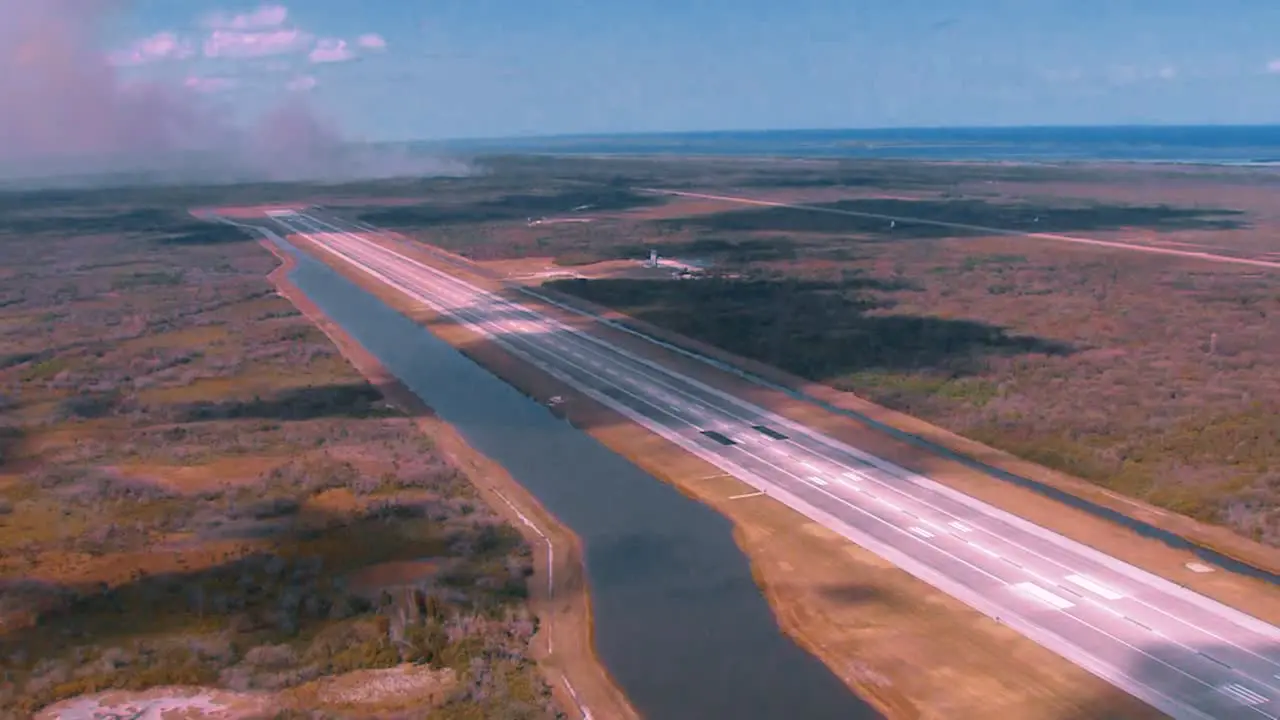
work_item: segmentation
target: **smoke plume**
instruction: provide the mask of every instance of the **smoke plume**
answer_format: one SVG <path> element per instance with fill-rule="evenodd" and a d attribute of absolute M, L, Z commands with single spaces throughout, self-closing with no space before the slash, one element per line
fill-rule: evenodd
<path fill-rule="evenodd" d="M 209 97 L 179 83 L 124 83 L 102 48 L 99 33 L 113 14 L 124 10 L 125 0 L 0 0 L 0 180 L 24 179 L 48 182 L 125 174 L 132 180 L 211 183 L 250 180 L 303 180 L 336 181 L 382 177 L 463 173 L 467 169 L 459 163 L 346 142 L 335 128 L 319 119 L 299 93 L 281 92 L 284 102 L 253 124 L 239 125 Z"/>

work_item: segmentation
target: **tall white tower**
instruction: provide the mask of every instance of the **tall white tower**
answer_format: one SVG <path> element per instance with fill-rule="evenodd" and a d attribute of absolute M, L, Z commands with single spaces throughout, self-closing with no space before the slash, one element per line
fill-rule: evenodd
<path fill-rule="evenodd" d="M 658 255 L 656 249 L 651 249 L 650 252 L 648 261 L 647 266 L 652 268 L 658 266 Z"/>

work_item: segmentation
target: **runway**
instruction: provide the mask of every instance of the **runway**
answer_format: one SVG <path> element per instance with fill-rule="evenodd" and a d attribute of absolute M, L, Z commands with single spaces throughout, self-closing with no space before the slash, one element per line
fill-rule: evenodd
<path fill-rule="evenodd" d="M 1280 271 L 1280 261 L 1256 258 L 1235 257 L 1221 254 L 1164 247 L 1146 246 L 1133 243 L 1105 240 L 1055 233 L 1003 229 L 957 222 L 925 219 L 877 213 L 848 210 L 832 207 L 778 202 L 741 197 L 655 188 L 632 188 L 638 191 L 666 195 L 719 201 L 762 208 L 782 208 L 881 220 L 897 223 L 931 226 L 987 234 L 1055 241 L 1163 255 L 1212 262 L 1245 265 Z"/>
<path fill-rule="evenodd" d="M 260 221 L 237 220 L 268 232 L 306 235 L 333 261 L 341 261 L 472 328 L 519 357 L 766 494 L 747 502 L 775 500 L 783 503 L 1176 718 L 1280 718 L 1280 629 L 1244 614 L 868 454 L 682 374 L 365 239 L 370 231 L 313 210 L 275 212 Z"/>

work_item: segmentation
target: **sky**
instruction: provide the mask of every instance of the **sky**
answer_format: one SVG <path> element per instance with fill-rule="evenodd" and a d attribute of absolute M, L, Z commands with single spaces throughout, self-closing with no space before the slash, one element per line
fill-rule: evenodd
<path fill-rule="evenodd" d="M 320 139 L 405 140 L 562 134 L 740 129 L 1030 125 L 1280 123 L 1280 2 L 1265 0 L 646 0 L 638 3 L 571 0 L 300 0 L 282 3 L 209 0 L 0 0 L 0 104 L 0 160 L 55 150 L 139 153 L 146 149 L 233 148 L 250 157 L 267 145 Z"/>
<path fill-rule="evenodd" d="M 1049 124 L 1280 123 L 1280 3 L 1263 0 L 647 0 L 643 2 L 588 2 L 584 0 L 299 0 L 287 5 L 192 1 L 136 0 L 110 32 L 113 51 L 143 48 L 149 36 L 157 55 L 176 41 L 168 55 L 128 73 L 176 72 L 211 93 L 224 93 L 247 108 L 284 87 L 305 88 L 319 108 L 351 131 L 372 139 L 418 139 L 573 133 L 725 129 Z M 214 29 L 209 19 L 258 18 L 253 28 Z"/>

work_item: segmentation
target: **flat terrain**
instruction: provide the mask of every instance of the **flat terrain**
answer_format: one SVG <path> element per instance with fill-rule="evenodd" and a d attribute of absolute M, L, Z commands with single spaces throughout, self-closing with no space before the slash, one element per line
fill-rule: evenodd
<path fill-rule="evenodd" d="M 1262 259 L 1277 258 L 1276 175 L 1262 172 L 1160 168 L 1034 167 L 881 162 L 637 161 L 565 160 L 555 174 L 596 179 L 609 189 L 602 209 L 571 210 L 592 200 L 584 185 L 553 186 L 546 194 L 562 198 L 559 216 L 591 216 L 592 223 L 531 226 L 499 214 L 476 220 L 459 200 L 447 215 L 425 205 L 367 209 L 358 214 L 372 224 L 390 224 L 482 262 L 530 257 L 545 273 L 548 259 L 593 280 L 546 279 L 553 287 L 656 325 L 931 422 L 973 440 L 1167 510 L 1218 525 L 1265 544 L 1280 545 L 1280 422 L 1280 331 L 1280 273 L 1263 269 L 876 219 L 683 198 L 654 206 L 654 197 L 636 193 L 625 211 L 616 189 L 624 183 L 819 205 L 858 212 L 1083 236 L 1152 247 L 1177 248 Z M 594 263 L 642 258 L 651 246 L 665 256 L 706 262 L 713 277 L 690 283 L 596 271 Z"/>
<path fill-rule="evenodd" d="M 619 453 L 730 517 L 737 527 L 736 535 L 784 628 L 826 662 L 845 682 L 892 717 L 985 717 L 995 709 L 1012 717 L 1138 717 L 1155 716 L 1152 710 L 1025 639 L 1006 626 L 978 615 L 943 593 L 923 585 L 877 557 L 771 499 L 751 496 L 753 489 L 699 458 L 678 450 L 664 440 L 511 355 L 488 340 L 348 267 L 347 273 L 521 389 L 543 401 L 558 397 L 560 412 Z M 414 253 L 413 246 L 387 240 L 402 251 Z M 484 281 L 458 268 L 450 268 L 471 280 Z M 307 247 L 312 242 L 298 235 L 292 238 Z M 421 259 L 439 262 L 423 252 Z"/>
<path fill-rule="evenodd" d="M 466 474 L 487 469 L 465 461 L 456 442 L 422 432 L 425 408 L 391 401 L 348 362 L 328 338 L 266 280 L 278 260 L 235 228 L 200 223 L 188 215 L 185 190 L 110 193 L 43 193 L 0 198 L 0 241 L 6 260 L 0 291 L 0 647 L 0 717 L 29 717 L 40 707 L 86 694 L 116 692 L 92 707 L 106 709 L 122 696 L 162 703 L 186 693 L 190 707 L 254 709 L 289 717 L 388 717 L 429 707 L 441 718 L 556 717 L 559 704 L 534 658 L 538 622 L 527 601 L 536 552 Z"/>

